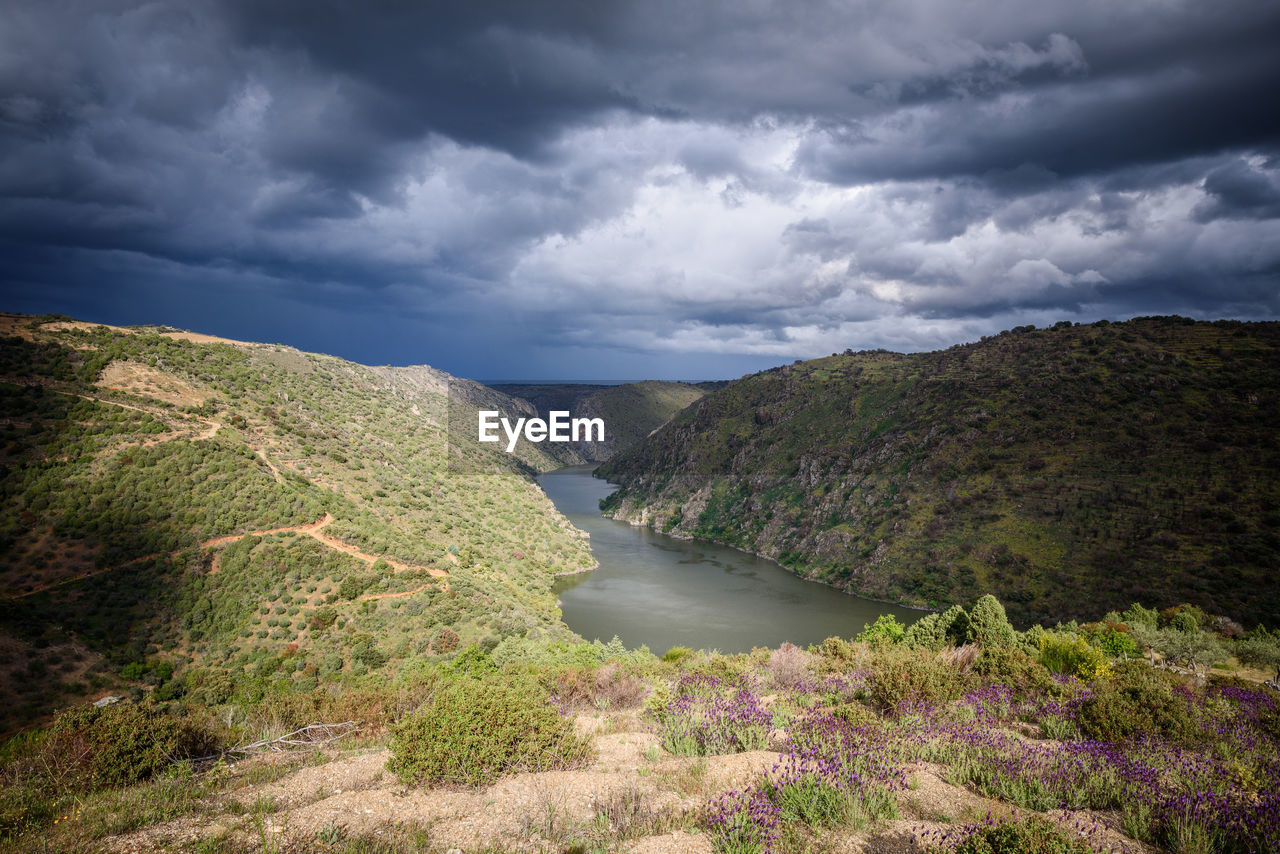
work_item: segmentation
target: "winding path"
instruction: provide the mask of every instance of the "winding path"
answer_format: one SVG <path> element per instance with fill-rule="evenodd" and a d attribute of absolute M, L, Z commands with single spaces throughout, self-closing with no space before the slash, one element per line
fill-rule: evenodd
<path fill-rule="evenodd" d="M 370 566 L 380 559 L 397 571 L 422 570 L 437 578 L 448 577 L 447 571 L 433 567 L 408 564 L 383 556 L 366 553 L 349 544 L 323 533 L 323 529 L 335 521 L 331 514 L 327 513 L 320 520 L 306 525 L 288 526 L 219 537 L 203 541 L 198 546 L 199 550 L 216 549 L 209 573 L 213 575 L 219 573 L 221 566 L 221 549 L 227 545 L 249 536 L 265 536 L 286 533 L 294 533 L 311 537 L 327 547 L 353 557 Z M 4 598 L 16 600 L 84 579 L 162 557 L 164 553 L 153 553 L 111 566 L 97 569 L 54 581 L 26 592 Z M 425 585 L 413 591 L 365 596 L 360 599 L 389 598 L 411 595 L 424 589 Z M 180 549 L 169 553 L 169 557 L 175 557 L 186 550 Z"/>
<path fill-rule="evenodd" d="M 349 544 L 323 533 L 323 529 L 330 525 L 335 519 L 327 512 L 321 519 L 308 525 L 286 527 L 217 538 L 201 543 L 200 549 L 220 548 L 247 536 L 261 536 L 291 532 L 311 537 L 327 547 L 356 558 L 367 564 L 371 565 L 380 559 L 398 572 L 410 570 L 423 570 L 435 577 L 445 577 L 449 574 L 443 570 L 432 567 L 411 565 L 383 556 L 366 553 Z M 220 569 L 220 552 L 215 554 L 210 574 L 216 574 Z"/>

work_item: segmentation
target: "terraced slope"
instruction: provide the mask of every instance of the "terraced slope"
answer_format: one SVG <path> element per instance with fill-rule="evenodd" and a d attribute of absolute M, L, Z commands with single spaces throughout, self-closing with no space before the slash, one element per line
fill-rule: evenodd
<path fill-rule="evenodd" d="M 46 713 L 75 694 L 113 690 L 130 683 L 197 684 L 210 665 L 248 677 L 264 690 L 339 682 L 379 668 L 392 672 L 412 656 L 440 654 L 472 639 L 492 647 L 506 636 L 568 636 L 549 588 L 554 574 L 591 565 L 587 545 L 528 477 L 563 463 L 528 445 L 520 458 L 480 451 L 473 443 L 447 441 L 447 375 L 429 368 L 372 368 L 292 348 L 225 341 L 158 328 L 110 328 L 61 319 L 6 315 L 0 342 L 0 655 L 1 729 Z M 487 405 L 528 411 L 528 405 L 477 385 Z M 472 469 L 494 472 L 483 476 L 454 475 L 445 464 L 449 450 Z"/>

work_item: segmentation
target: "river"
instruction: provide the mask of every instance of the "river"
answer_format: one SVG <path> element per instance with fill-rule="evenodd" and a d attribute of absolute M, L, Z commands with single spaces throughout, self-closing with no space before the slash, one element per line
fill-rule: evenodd
<path fill-rule="evenodd" d="M 688 541 L 605 518 L 599 512 L 599 501 L 617 488 L 591 475 L 592 466 L 578 466 L 543 474 L 537 481 L 556 506 L 575 526 L 589 533 L 592 552 L 600 568 L 560 579 L 553 588 L 560 599 L 564 622 L 584 638 L 607 641 L 616 634 L 630 649 L 645 644 L 658 655 L 675 645 L 742 653 L 754 647 L 775 647 L 786 641 L 804 646 L 832 636 L 851 637 L 882 614 L 893 614 L 906 625 L 924 615 L 920 612 L 852 596 L 821 584 L 805 581 L 772 561 L 730 548 L 699 541 Z"/>

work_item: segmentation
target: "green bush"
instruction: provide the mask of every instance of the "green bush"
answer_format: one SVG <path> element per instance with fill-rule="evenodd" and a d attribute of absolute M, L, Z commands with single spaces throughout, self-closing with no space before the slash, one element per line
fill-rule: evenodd
<path fill-rule="evenodd" d="M 882 712 L 894 713 L 903 702 L 949 703 L 959 698 L 967 685 L 957 670 L 927 651 L 909 650 L 898 647 L 889 647 L 879 651 L 871 666 L 872 676 L 869 697 L 871 705 Z"/>
<path fill-rule="evenodd" d="M 819 644 L 810 646 L 808 651 L 827 660 L 826 662 L 819 662 L 819 666 L 826 666 L 838 662 L 845 662 L 852 658 L 853 650 L 848 641 L 836 636 L 830 636 Z"/>
<path fill-rule="evenodd" d="M 1198 632 L 1200 627 L 1199 621 L 1194 613 L 1186 609 L 1183 609 L 1171 614 L 1167 622 L 1167 627 L 1174 630 L 1187 633 Z"/>
<path fill-rule="evenodd" d="M 507 771 L 564 768 L 584 761 L 591 753 L 590 742 L 575 735 L 570 721 L 563 718 L 551 707 L 545 691 L 533 685 L 486 679 L 456 678 L 441 684 L 428 704 L 395 726 L 390 743 L 392 757 L 386 766 L 406 783 L 484 785 Z"/>
<path fill-rule="evenodd" d="M 879 722 L 879 718 L 871 709 L 859 702 L 851 702 L 832 706 L 828 712 L 835 718 L 853 727 L 874 726 Z"/>
<path fill-rule="evenodd" d="M 1110 671 L 1108 658 L 1102 651 L 1089 645 L 1083 638 L 1069 633 L 1047 632 L 1040 636 L 1040 650 L 1038 661 L 1050 671 L 1089 680 L 1106 676 Z"/>
<path fill-rule="evenodd" d="M 984 647 L 997 646 L 1013 646 L 1016 642 L 1016 635 L 1007 618 L 1004 607 L 995 596 L 988 594 L 980 597 L 969 613 L 969 639 L 978 643 Z"/>
<path fill-rule="evenodd" d="M 1142 625 L 1155 630 L 1158 626 L 1159 612 L 1154 609 L 1147 609 L 1138 603 L 1134 603 L 1121 615 L 1122 621 L 1131 626 Z"/>
<path fill-rule="evenodd" d="M 231 675 L 221 670 L 212 670 L 203 675 L 198 689 L 194 692 L 195 698 L 207 705 L 218 705 L 226 702 L 233 694 L 235 685 Z"/>
<path fill-rule="evenodd" d="M 939 651 L 948 644 L 945 628 L 941 623 L 941 615 L 936 613 L 927 615 L 912 623 L 905 631 L 903 641 L 908 647 L 924 649 L 932 651 Z"/>
<path fill-rule="evenodd" d="M 1036 691 L 1053 693 L 1058 687 L 1048 670 L 1034 658 L 1018 647 L 999 646 L 995 647 L 984 647 L 973 665 L 973 671 L 991 684 L 1004 684 L 1020 694 Z"/>
<path fill-rule="evenodd" d="M 180 760 L 208 754 L 216 748 L 213 737 L 189 720 L 175 718 L 133 703 L 123 702 L 100 709 L 92 707 L 72 710 L 56 718 L 42 747 L 42 754 L 53 775 L 72 788 L 86 790 L 131 784 L 148 778 Z"/>
<path fill-rule="evenodd" d="M 948 646 L 958 646 L 968 642 L 970 638 L 970 617 L 960 606 L 953 606 L 942 613 L 928 615 L 915 622 L 906 630 L 903 640 L 905 644 L 912 647 L 938 651 Z"/>
<path fill-rule="evenodd" d="M 1023 818 L 1000 822 L 980 828 L 952 850 L 958 854 L 1091 854 L 1094 850 L 1083 842 L 1070 837 L 1046 819 L 1037 815 L 1029 815 Z"/>
<path fill-rule="evenodd" d="M 1140 655 L 1141 651 L 1133 636 L 1127 632 L 1115 630 L 1109 630 L 1095 636 L 1095 642 L 1099 649 L 1111 657 L 1135 657 Z"/>
<path fill-rule="evenodd" d="M 883 646 L 897 644 L 903 641 L 905 634 L 905 629 L 893 615 L 880 615 L 872 625 L 864 625 L 864 630 L 854 639 L 859 642 L 868 643 L 873 646 Z"/>
<path fill-rule="evenodd" d="M 687 658 L 693 654 L 693 650 L 688 647 L 680 646 L 676 646 L 669 649 L 661 656 L 661 661 L 678 665 Z"/>
<path fill-rule="evenodd" d="M 1185 699 L 1174 692 L 1181 684 L 1177 677 L 1164 671 L 1158 671 L 1141 661 L 1130 661 L 1118 665 L 1112 678 L 1094 682 L 1092 696 L 1082 703 L 1078 716 L 1080 729 L 1087 736 L 1104 740 L 1114 741 L 1140 734 L 1158 734 L 1177 741 L 1191 741 L 1197 737 L 1198 728 Z"/>
<path fill-rule="evenodd" d="M 498 669 L 490 654 L 477 644 L 472 643 L 458 653 L 445 669 L 453 673 L 474 678 L 483 678 L 497 673 Z"/>

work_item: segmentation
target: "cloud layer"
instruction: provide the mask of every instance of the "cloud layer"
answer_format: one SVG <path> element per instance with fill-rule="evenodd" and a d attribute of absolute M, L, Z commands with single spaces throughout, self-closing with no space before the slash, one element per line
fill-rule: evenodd
<path fill-rule="evenodd" d="M 1280 72 L 1280 6 L 1253 2 L 1081 2 L 1046 9 L 1002 0 L 839 3 L 390 3 L 205 1 L 60 3 L 19 1 L 0 11 L 0 279 L 7 309 L 59 311 L 118 322 L 156 321 L 297 344 L 375 362 L 429 362 L 455 372 L 489 377 L 723 375 L 849 347 L 936 348 L 1022 323 L 1160 313 L 1257 318 L 1280 317 Z"/>

